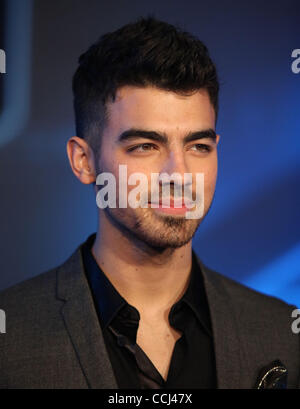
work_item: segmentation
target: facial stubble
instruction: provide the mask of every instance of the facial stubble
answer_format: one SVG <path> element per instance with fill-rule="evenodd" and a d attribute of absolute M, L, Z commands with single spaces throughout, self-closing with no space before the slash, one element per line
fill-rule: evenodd
<path fill-rule="evenodd" d="M 111 223 L 130 239 L 142 242 L 140 243 L 156 249 L 177 248 L 182 247 L 192 239 L 202 219 L 187 219 L 184 217 L 178 217 L 167 215 L 158 215 L 153 208 L 143 208 L 133 209 L 129 213 L 127 209 L 114 209 L 106 208 L 104 210 Z"/>

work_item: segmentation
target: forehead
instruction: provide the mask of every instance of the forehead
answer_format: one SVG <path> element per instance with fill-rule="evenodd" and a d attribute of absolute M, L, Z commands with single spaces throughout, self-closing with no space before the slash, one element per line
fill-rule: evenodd
<path fill-rule="evenodd" d="M 215 112 L 209 98 L 207 90 L 201 89 L 189 96 L 183 96 L 176 93 L 152 87 L 141 87 L 125 86 L 118 89 L 115 101 L 107 103 L 108 119 L 107 128 L 113 133 L 118 133 L 123 131 L 129 127 L 140 127 L 145 129 L 162 131 L 168 133 L 177 132 L 181 132 L 185 133 L 190 131 L 210 128 L 214 129 L 215 125 Z"/>

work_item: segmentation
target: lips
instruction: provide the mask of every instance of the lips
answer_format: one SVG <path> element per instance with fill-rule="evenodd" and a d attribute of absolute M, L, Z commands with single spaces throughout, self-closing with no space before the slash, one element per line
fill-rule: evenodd
<path fill-rule="evenodd" d="M 187 199 L 181 198 L 177 199 L 179 198 L 173 199 L 175 198 L 169 198 L 169 200 L 166 198 L 164 198 L 165 200 L 160 199 L 159 202 L 148 202 L 151 206 L 151 203 L 160 207 L 165 206 L 165 208 L 179 208 L 177 209 L 183 208 L 187 209 L 193 206 L 192 202 Z"/>

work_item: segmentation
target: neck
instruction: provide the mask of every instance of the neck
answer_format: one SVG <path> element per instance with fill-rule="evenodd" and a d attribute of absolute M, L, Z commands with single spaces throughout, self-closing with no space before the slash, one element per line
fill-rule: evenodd
<path fill-rule="evenodd" d="M 192 261 L 192 250 L 191 241 L 187 244 L 179 248 L 155 249 L 136 239 L 127 235 L 111 224 L 104 216 L 101 220 L 93 247 L 92 252 L 98 264 L 108 278 L 117 290 L 127 302 L 137 308 L 141 315 L 145 314 L 149 317 L 165 316 L 173 304 L 181 298 L 187 287 L 191 269 Z"/>

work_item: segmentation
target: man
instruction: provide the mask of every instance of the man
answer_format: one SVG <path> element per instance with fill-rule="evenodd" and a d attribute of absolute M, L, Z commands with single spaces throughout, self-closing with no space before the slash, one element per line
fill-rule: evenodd
<path fill-rule="evenodd" d="M 7 315 L 7 330 L 0 338 L 0 384 L 2 388 L 200 388 L 258 388 L 299 387 L 299 338 L 291 331 L 291 313 L 294 308 L 277 299 L 260 294 L 228 279 L 205 266 L 192 249 L 192 237 L 212 204 L 217 174 L 217 148 L 220 138 L 215 131 L 218 108 L 219 86 L 215 67 L 203 42 L 173 26 L 150 17 L 141 19 L 103 36 L 80 57 L 73 84 L 77 136 L 70 138 L 67 144 L 67 153 L 73 173 L 83 184 L 93 184 L 97 200 L 104 184 L 101 175 L 111 175 L 116 182 L 98 202 L 98 232 L 90 236 L 63 265 L 4 291 L 0 297 L 0 306 Z M 140 173 L 149 184 L 139 191 L 138 206 L 128 206 L 129 196 L 136 187 L 129 178 Z M 120 188 L 126 170 L 127 195 L 120 206 Z M 117 206 L 101 206 L 113 192 Z M 153 174 L 158 182 L 158 197 L 153 201 Z M 189 209 L 192 215 L 202 201 L 200 217 L 186 217 Z M 201 196 L 196 177 L 204 175 Z M 174 175 L 167 182 L 162 175 Z M 164 199 L 170 199 L 169 205 L 164 206 Z M 193 179 L 183 179 L 188 173 Z"/>

